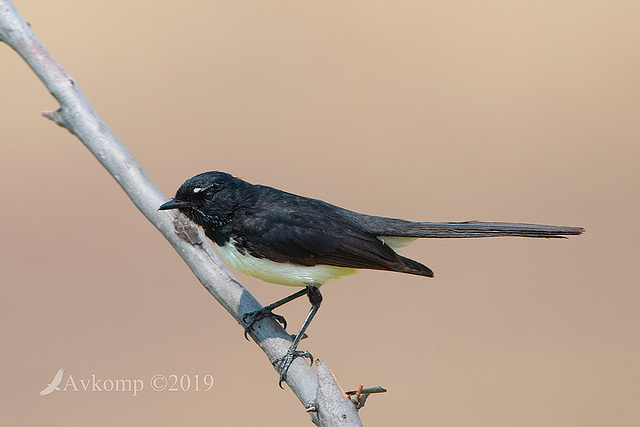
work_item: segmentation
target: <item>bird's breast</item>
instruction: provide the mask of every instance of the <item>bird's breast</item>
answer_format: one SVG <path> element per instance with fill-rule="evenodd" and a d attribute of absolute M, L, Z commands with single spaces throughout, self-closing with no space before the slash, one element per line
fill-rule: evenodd
<path fill-rule="evenodd" d="M 355 273 L 356 269 L 326 265 L 307 266 L 283 262 L 283 263 L 272 261 L 266 258 L 254 257 L 247 252 L 238 250 L 237 243 L 235 240 L 231 239 L 221 246 L 216 245 L 221 257 L 231 266 L 235 269 L 243 273 L 260 279 L 267 282 L 281 285 L 292 286 L 322 285 L 328 280 Z"/>

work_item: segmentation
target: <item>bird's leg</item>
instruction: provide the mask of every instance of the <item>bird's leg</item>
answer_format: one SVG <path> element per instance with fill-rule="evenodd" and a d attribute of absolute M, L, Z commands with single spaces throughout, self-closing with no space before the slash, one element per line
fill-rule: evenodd
<path fill-rule="evenodd" d="M 308 288 L 305 288 L 287 297 L 277 301 L 256 311 L 244 314 L 243 321 L 246 323 L 244 335 L 248 341 L 248 333 L 256 322 L 266 317 L 270 317 L 278 321 L 286 330 L 287 322 L 283 316 L 273 313 L 272 310 L 308 293 Z"/>
<path fill-rule="evenodd" d="M 311 304 L 310 310 L 301 328 L 287 352 L 283 357 L 276 359 L 273 363 L 274 365 L 279 364 L 278 369 L 280 373 L 279 385 L 282 389 L 282 382 L 286 380 L 287 372 L 294 359 L 298 357 L 306 357 L 310 359 L 310 363 L 313 364 L 313 356 L 307 351 L 300 351 L 296 349 L 305 332 L 319 308 L 322 301 L 322 296 L 318 287 L 310 285 L 306 287 L 308 297 Z"/>

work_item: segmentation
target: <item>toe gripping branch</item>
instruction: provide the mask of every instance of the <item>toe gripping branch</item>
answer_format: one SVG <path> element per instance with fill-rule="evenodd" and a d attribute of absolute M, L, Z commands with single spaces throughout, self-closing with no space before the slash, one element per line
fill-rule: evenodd
<path fill-rule="evenodd" d="M 280 374 L 279 381 L 279 385 L 282 389 L 282 382 L 286 381 L 287 372 L 293 361 L 298 357 L 306 357 L 310 359 L 311 364 L 313 364 L 313 357 L 309 352 L 296 350 L 300 341 L 306 336 L 306 330 L 319 308 L 322 301 L 322 296 L 319 290 L 318 286 L 308 285 L 303 289 L 285 298 L 254 312 L 245 314 L 242 321 L 246 323 L 244 334 L 247 339 L 250 331 L 258 321 L 266 317 L 271 317 L 280 322 L 285 329 L 287 324 L 284 317 L 273 313 L 274 309 L 303 295 L 307 294 L 311 305 L 310 310 L 300 330 L 295 336 L 292 343 L 284 356 L 277 359 L 272 363 L 277 367 Z"/>
<path fill-rule="evenodd" d="M 280 323 L 286 330 L 287 324 L 286 320 L 283 316 L 273 313 L 273 310 L 295 299 L 308 293 L 308 287 L 305 288 L 287 297 L 277 301 L 256 311 L 244 314 L 243 321 L 246 325 L 244 334 L 246 339 L 248 340 L 248 334 L 257 322 L 267 317 L 271 317 Z"/>
<path fill-rule="evenodd" d="M 268 317 L 272 318 L 280 323 L 285 330 L 287 326 L 287 322 L 284 316 L 279 315 L 272 312 L 273 309 L 268 306 L 257 311 L 249 313 L 244 314 L 242 319 L 245 324 L 244 329 L 244 337 L 249 340 L 248 334 L 253 328 L 256 323 L 261 320 Z"/>

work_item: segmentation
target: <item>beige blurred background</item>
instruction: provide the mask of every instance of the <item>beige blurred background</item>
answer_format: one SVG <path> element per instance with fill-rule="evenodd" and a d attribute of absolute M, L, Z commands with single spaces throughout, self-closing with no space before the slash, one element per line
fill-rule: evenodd
<path fill-rule="evenodd" d="M 517 2 L 375 1 L 219 1 L 207 2 L 123 1 L 104 2 L 19 0 L 16 6 L 43 42 L 75 79 L 98 112 L 168 197 L 188 177 L 206 170 L 225 170 L 248 180 L 315 197 L 361 212 L 419 220 L 498 220 L 584 226 L 587 234 L 566 240 L 493 239 L 418 241 L 404 252 L 435 270 L 435 279 L 365 271 L 324 285 L 325 301 L 302 346 L 327 363 L 345 389 L 382 384 L 390 392 L 370 398 L 360 414 L 366 425 L 503 426 L 632 426 L 640 424 L 640 288 L 638 279 L 640 192 L 640 3 L 632 1 Z M 278 388 L 276 375 L 257 346 L 244 340 L 242 330 L 206 292 L 175 253 L 77 139 L 39 115 L 58 106 L 18 55 L 2 44 L 0 62 L 1 320 L 0 414 L 5 425 L 282 425 L 311 425 L 295 396 Z M 146 387 L 141 393 L 68 391 L 38 396 L 60 367 L 77 382 L 89 379 L 143 379 Z M 153 392 L 149 384 L 155 374 L 215 378 L 211 391 Z M 244 285 L 265 305 L 288 294 L 291 290 L 237 274 Z M 281 310 L 296 331 L 309 307 L 302 300 Z"/>

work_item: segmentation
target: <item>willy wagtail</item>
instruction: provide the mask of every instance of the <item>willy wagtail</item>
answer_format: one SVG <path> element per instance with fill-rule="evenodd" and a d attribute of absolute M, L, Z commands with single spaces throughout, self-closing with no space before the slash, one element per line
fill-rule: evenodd
<path fill-rule="evenodd" d="M 283 317 L 272 313 L 272 310 L 307 293 L 312 308 L 285 356 L 279 360 L 280 384 L 285 381 L 288 368 L 296 357 L 305 356 L 313 360 L 309 353 L 296 350 L 299 343 L 322 301 L 319 287 L 328 280 L 355 273 L 359 269 L 385 270 L 429 277 L 433 277 L 433 271 L 421 263 L 399 255 L 398 251 L 416 238 L 454 238 L 508 236 L 531 237 L 558 237 L 581 234 L 584 230 L 579 227 L 571 227 L 525 224 L 482 222 L 459 222 L 449 223 L 415 222 L 398 219 L 361 214 L 318 200 L 296 195 L 266 186 L 251 184 L 224 172 L 204 172 L 191 178 L 181 185 L 174 198 L 161 205 L 158 210 L 177 209 L 203 228 L 206 236 L 214 242 L 222 258 L 237 270 L 271 283 L 305 288 L 290 296 L 244 316 L 245 334 L 263 317 L 273 317 L 287 327 Z"/>

